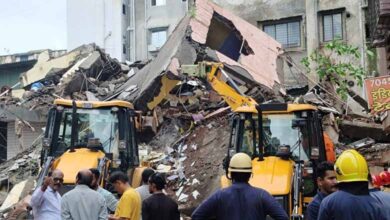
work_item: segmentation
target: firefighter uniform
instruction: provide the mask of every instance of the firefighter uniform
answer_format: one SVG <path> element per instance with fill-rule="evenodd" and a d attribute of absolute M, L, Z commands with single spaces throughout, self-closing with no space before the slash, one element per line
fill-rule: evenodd
<path fill-rule="evenodd" d="M 265 219 L 268 214 L 276 220 L 288 220 L 288 216 L 281 206 L 269 193 L 262 189 L 253 187 L 249 184 L 247 180 L 236 181 L 232 175 L 233 183 L 231 187 L 219 190 L 210 197 L 199 206 L 192 215 L 192 220 L 204 220 L 212 218 L 216 218 L 218 220 L 250 220 Z M 229 165 L 229 173 L 240 173 L 245 175 L 249 179 L 250 175 L 252 172 L 252 160 L 246 153 L 236 153 L 231 159 Z"/>
<path fill-rule="evenodd" d="M 364 157 L 354 150 L 346 150 L 340 155 L 335 164 L 336 177 L 339 184 L 339 191 L 335 192 L 328 196 L 321 202 L 318 220 L 390 220 L 390 216 L 388 216 L 386 209 L 390 209 L 383 203 L 375 197 L 371 195 L 368 190 L 368 167 Z"/>
<path fill-rule="evenodd" d="M 266 219 L 266 215 L 270 215 L 274 220 L 287 220 L 288 218 L 286 213 L 281 206 L 269 193 L 264 190 L 250 186 L 248 183 L 234 183 L 232 186 L 218 191 L 200 205 L 195 211 L 191 218 L 194 220 L 198 220 L 209 219 L 209 217 L 215 217 L 216 219 L 231 220 L 249 220 Z"/>

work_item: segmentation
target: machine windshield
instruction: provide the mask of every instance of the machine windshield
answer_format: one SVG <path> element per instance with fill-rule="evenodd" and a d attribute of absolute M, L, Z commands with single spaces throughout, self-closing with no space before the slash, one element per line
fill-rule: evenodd
<path fill-rule="evenodd" d="M 118 128 L 118 119 L 117 114 L 109 109 L 77 109 L 76 115 L 77 121 L 75 128 L 77 130 L 75 140 L 74 142 L 76 147 L 86 147 L 89 140 L 93 139 L 107 152 L 111 152 L 116 148 L 113 146 L 118 146 L 119 139 Z M 61 123 L 59 134 L 59 141 L 58 141 L 61 149 L 65 150 L 70 147 L 71 143 L 72 121 L 72 108 L 65 108 L 62 114 Z"/>
<path fill-rule="evenodd" d="M 288 145 L 293 159 L 298 160 L 308 160 L 309 144 L 306 127 L 300 128 L 293 128 L 292 121 L 297 118 L 294 114 L 263 114 L 263 122 L 264 156 L 276 156 L 277 152 L 279 151 L 280 147 Z M 243 126 L 243 138 L 242 138 L 239 151 L 244 152 L 250 155 L 255 155 L 258 151 L 257 147 L 258 145 L 258 121 L 257 116 L 253 115 L 253 117 L 242 120 L 241 123 L 236 123 L 237 129 L 238 130 L 238 126 Z M 235 142 L 239 135 L 233 138 L 233 142 Z"/>
<path fill-rule="evenodd" d="M 264 147 L 265 155 L 276 155 L 276 154 L 281 146 L 290 146 L 290 150 L 294 159 L 304 160 L 308 160 L 307 152 L 309 152 L 309 144 L 308 140 L 307 133 L 304 129 L 292 128 L 292 120 L 297 117 L 293 114 L 270 114 L 268 115 L 263 115 L 263 127 Z"/>

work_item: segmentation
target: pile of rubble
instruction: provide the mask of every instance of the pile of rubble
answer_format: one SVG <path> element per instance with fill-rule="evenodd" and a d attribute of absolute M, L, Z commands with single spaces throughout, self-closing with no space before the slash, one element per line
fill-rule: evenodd
<path fill-rule="evenodd" d="M 59 98 L 96 101 L 97 100 L 104 100 L 108 97 L 113 95 L 114 91 L 136 73 L 139 69 L 143 67 L 144 63 L 140 62 L 130 65 L 123 64 L 105 54 L 100 48 L 93 44 L 81 46 L 59 57 L 53 58 L 48 57 L 46 51 L 42 52 L 33 68 L 22 74 L 21 79 L 22 87 L 26 90 L 21 99 L 8 96 L 12 93 L 4 93 L 1 99 L 5 109 L 17 106 L 21 106 L 32 111 L 37 110 L 44 115 L 47 113 L 48 107 L 53 104 L 54 99 Z"/>
<path fill-rule="evenodd" d="M 1 213 L 7 212 L 11 207 L 30 193 L 34 186 L 34 181 L 38 174 L 40 167 L 41 145 L 38 143 L 31 146 L 31 147 L 15 156 L 15 157 L 1 164 L 0 165 L 0 219 L 1 217 Z"/>
<path fill-rule="evenodd" d="M 336 154 L 339 154 L 346 149 L 352 148 L 361 152 L 365 157 L 371 167 L 382 167 L 382 169 L 389 167 L 390 163 L 389 157 L 390 153 L 390 138 L 389 125 L 390 117 L 387 111 L 376 115 L 374 115 L 367 113 L 358 113 L 353 112 L 346 102 L 343 101 L 334 94 L 332 94 L 319 85 L 304 95 L 297 98 L 294 102 L 301 103 L 307 103 L 317 106 L 324 116 L 322 122 L 324 131 L 329 135 L 336 147 Z M 363 109 L 367 107 L 363 104 L 361 107 Z"/>
<path fill-rule="evenodd" d="M 225 174 L 222 165 L 228 146 L 230 109 L 219 95 L 202 79 L 189 78 L 182 74 L 181 65 L 209 61 L 222 63 L 227 73 L 238 86 L 241 92 L 253 98 L 259 103 L 270 100 L 283 101 L 292 100 L 286 97 L 278 76 L 283 64 L 281 45 L 256 27 L 214 4 L 205 0 L 196 0 L 196 14 L 184 17 L 156 57 L 152 61 L 130 63 L 121 63 L 111 58 L 95 45 L 84 45 L 58 58 L 51 59 L 42 53 L 36 65 L 22 76 L 22 84 L 26 91 L 21 100 L 6 96 L 0 97 L 5 108 L 21 119 L 26 113 L 20 110 L 15 110 L 15 106 L 21 106 L 31 112 L 40 110 L 43 116 L 55 98 L 63 98 L 80 100 L 101 101 L 119 99 L 133 102 L 136 109 L 143 114 L 145 123 L 153 130 L 142 130 L 140 136 L 140 159 L 149 163 L 159 172 L 166 173 L 168 181 L 168 192 L 180 205 L 180 211 L 188 216 L 197 205 L 219 187 L 220 176 Z M 361 151 L 372 166 L 385 167 L 389 165 L 390 137 L 387 127 L 383 124 L 390 116 L 376 118 L 366 114 L 354 114 L 348 105 L 319 85 L 304 95 L 295 98 L 294 103 L 307 103 L 315 105 L 324 115 L 323 120 L 324 130 L 337 146 L 336 151 L 338 153 L 347 148 L 355 148 Z M 2 190 L 9 192 L 11 186 L 37 175 L 38 169 L 39 147 L 35 147 L 0 165 L 0 179 Z M 226 36 L 221 34 L 220 29 L 226 30 Z"/>
<path fill-rule="evenodd" d="M 219 188 L 220 176 L 224 174 L 222 163 L 226 155 L 229 133 L 229 110 L 225 112 L 206 120 L 202 120 L 196 127 L 178 127 L 185 126 L 186 122 L 179 122 L 179 120 L 184 121 L 188 120 L 184 118 L 173 120 L 167 120 L 165 126 L 174 129 L 161 129 L 153 139 L 146 145 L 141 145 L 140 156 L 143 161 L 147 162 L 155 169 L 159 172 L 166 173 L 168 184 L 167 192 L 180 204 L 179 207 L 183 214 L 190 215 L 194 208 L 202 201 L 214 191 Z"/>

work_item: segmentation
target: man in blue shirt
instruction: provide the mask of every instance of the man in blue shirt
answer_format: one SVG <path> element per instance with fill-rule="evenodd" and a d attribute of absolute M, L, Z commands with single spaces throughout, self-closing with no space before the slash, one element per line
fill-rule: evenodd
<path fill-rule="evenodd" d="M 231 158 L 229 166 L 229 172 L 233 182 L 232 186 L 217 191 L 197 208 L 192 215 L 192 220 L 203 220 L 212 218 L 216 218 L 218 220 L 251 220 L 266 219 L 266 215 L 270 215 L 274 220 L 288 220 L 288 216 L 279 203 L 266 191 L 262 189 L 253 187 L 248 183 L 252 172 L 252 160 L 246 153 L 237 153 Z"/>
<path fill-rule="evenodd" d="M 307 212 L 307 219 L 310 220 L 317 220 L 319 210 L 321 202 L 326 196 L 336 191 L 337 189 L 336 184 L 337 186 L 336 174 L 334 170 L 334 165 L 328 161 L 324 161 L 317 165 L 317 174 L 316 172 L 317 178 L 318 192 L 316 196 L 314 197 L 312 202 L 308 205 Z"/>
<path fill-rule="evenodd" d="M 340 155 L 335 164 L 336 177 L 338 182 L 338 191 L 328 196 L 321 202 L 318 220 L 378 220 L 389 220 L 390 218 L 386 209 L 390 208 L 376 198 L 370 195 L 368 188 L 368 168 L 367 163 L 362 155 L 361 155 L 355 150 L 346 150 Z"/>
<path fill-rule="evenodd" d="M 370 173 L 368 176 L 369 189 L 370 195 L 382 203 L 386 208 L 386 210 L 382 210 L 386 212 L 387 212 L 386 216 L 390 216 L 390 193 L 385 192 L 381 191 L 380 186 L 375 185 L 372 177 Z"/>
<path fill-rule="evenodd" d="M 90 187 L 101 195 L 102 195 L 105 200 L 108 211 L 110 214 L 115 212 L 117 205 L 118 201 L 112 193 L 105 189 L 99 186 L 100 172 L 99 170 L 95 168 L 90 168 L 92 169 L 88 169 L 92 172 L 93 178 L 92 182 Z"/>

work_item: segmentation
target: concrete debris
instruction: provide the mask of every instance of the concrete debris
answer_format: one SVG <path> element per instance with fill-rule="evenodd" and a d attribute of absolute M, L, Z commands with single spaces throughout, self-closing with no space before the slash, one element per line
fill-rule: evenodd
<path fill-rule="evenodd" d="M 183 193 L 181 194 L 180 195 L 178 199 L 179 202 L 183 203 L 187 202 L 188 198 L 188 195 Z"/>
<path fill-rule="evenodd" d="M 370 147 L 363 147 L 359 149 L 359 152 L 363 154 L 365 157 L 370 167 L 373 166 L 378 166 L 384 168 L 389 167 L 390 163 L 390 143 L 377 143 L 375 144 L 374 144 Z"/>
<path fill-rule="evenodd" d="M 344 136 L 353 140 L 359 139 L 363 137 L 369 137 L 379 142 L 390 142 L 390 133 L 388 133 L 384 132 L 384 129 L 382 124 L 375 123 L 360 119 L 343 119 L 340 123 L 340 128 Z"/>
<path fill-rule="evenodd" d="M 371 147 L 374 143 L 375 145 L 375 140 L 371 138 L 365 138 L 363 139 L 349 144 L 349 145 L 356 149 L 365 148 Z"/>
<path fill-rule="evenodd" d="M 98 47 L 92 43 L 88 45 L 84 45 L 59 57 L 51 59 L 43 51 L 34 67 L 21 76 L 22 84 L 25 90 L 22 100 L 8 96 L 2 96 L 1 99 L 4 100 L 7 108 L 19 106 L 29 110 L 38 110 L 42 115 L 46 116 L 48 110 L 55 98 L 67 98 L 79 100 L 87 100 L 91 101 L 104 100 L 114 95 L 114 91 L 130 78 L 129 74 L 130 70 L 134 73 L 138 71 L 137 67 L 119 63 L 117 60 L 111 58 Z M 138 88 L 133 88 L 129 92 L 133 92 Z"/>
<path fill-rule="evenodd" d="M 199 180 L 198 181 L 195 177 L 192 182 L 192 185 L 199 184 L 200 183 Z"/>
<path fill-rule="evenodd" d="M 11 206 L 15 204 L 20 200 L 21 196 L 21 194 L 26 185 L 28 181 L 29 180 L 25 180 L 15 185 L 10 192 L 9 192 L 7 197 L 0 208 L 0 213 L 2 213 L 6 210 L 8 210 Z"/>
<path fill-rule="evenodd" d="M 95 45 L 84 45 L 71 51 L 65 55 L 52 59 L 51 60 L 47 50 L 43 52 L 39 56 L 37 62 L 32 69 L 28 70 L 26 73 L 21 76 L 23 87 L 28 87 L 32 84 L 41 80 L 46 81 L 56 80 L 57 75 L 61 75 L 68 69 L 77 62 L 77 60 L 88 55 L 89 53 L 93 52 Z"/>
<path fill-rule="evenodd" d="M 182 64 L 193 64 L 200 61 L 211 61 L 223 63 L 227 72 L 236 82 L 240 87 L 253 88 L 246 93 L 260 102 L 265 100 L 274 99 L 285 93 L 284 89 L 281 89 L 278 73 L 281 67 L 280 56 L 283 52 L 279 43 L 253 25 L 226 10 L 207 0 L 200 0 L 195 2 L 196 16 L 188 15 L 182 19 L 155 58 L 132 77 L 114 93 L 123 94 L 129 85 L 135 85 L 140 89 L 130 94 L 126 94 L 126 100 L 132 101 L 137 109 L 145 111 L 153 109 L 161 103 L 169 94 L 173 94 L 174 88 L 178 86 L 181 88 L 186 86 L 197 87 L 203 86 L 196 80 L 190 79 L 184 84 L 178 84 L 184 77 L 178 70 Z M 172 107 L 180 106 L 180 100 L 169 100 Z M 181 91 L 181 96 L 195 96 L 187 91 Z M 189 98 L 183 97 L 187 102 Z"/>
<path fill-rule="evenodd" d="M 176 195 L 178 198 L 180 196 L 182 192 L 184 187 L 183 186 L 181 187 L 177 190 Z"/>
<path fill-rule="evenodd" d="M 161 128 L 153 138 L 153 140 L 148 142 L 149 148 L 153 150 L 149 153 L 149 157 L 145 157 L 146 162 L 150 163 L 155 168 L 157 172 L 165 172 L 167 176 L 168 186 L 167 193 L 180 204 L 179 208 L 183 214 L 190 215 L 194 208 L 206 197 L 219 187 L 219 178 L 224 172 L 221 165 L 226 152 L 226 148 L 228 140 L 224 137 L 228 136 L 229 130 L 228 118 L 225 114 L 208 119 L 215 123 L 207 122 L 214 126 L 210 131 L 203 122 L 194 127 L 185 121 L 192 121 L 192 117 L 184 117 L 181 115 L 172 120 L 165 120 Z M 173 117 L 167 112 L 164 117 Z M 164 158 L 156 161 L 156 157 Z M 170 170 L 164 168 L 170 166 Z M 162 152 L 165 156 L 160 156 Z M 172 115 L 176 112 L 170 112 Z M 166 138 L 168 137 L 176 137 L 174 138 Z"/>
<path fill-rule="evenodd" d="M 196 189 L 193 193 L 192 191 L 192 195 L 195 200 L 197 199 L 200 194 Z"/>
<path fill-rule="evenodd" d="M 189 216 L 199 203 L 220 187 L 220 177 L 226 173 L 221 166 L 227 152 L 227 147 L 231 130 L 229 124 L 231 109 L 215 91 L 203 80 L 184 77 L 180 71 L 181 65 L 204 61 L 222 62 L 228 74 L 243 93 L 254 98 L 257 102 L 294 100 L 295 103 L 305 103 L 315 105 L 320 110 L 324 130 L 335 144 L 337 153 L 348 148 L 354 148 L 363 153 L 372 167 L 384 167 L 390 165 L 390 118 L 389 114 L 374 117 L 352 112 L 349 107 L 330 95 L 321 86 L 316 86 L 303 95 L 294 98 L 286 96 L 278 77 L 280 70 L 281 45 L 256 27 L 207 0 L 196 0 L 196 15 L 183 18 L 160 51 L 155 59 L 130 63 L 121 63 L 111 58 L 95 45 L 84 45 L 60 57 L 53 59 L 42 53 L 36 65 L 22 76 L 22 82 L 25 92 L 22 99 L 11 98 L 7 88 L 3 91 L 4 95 L 0 97 L 0 115 L 7 120 L 45 121 L 47 112 L 55 98 L 64 98 L 93 101 L 104 101 L 116 99 L 130 101 L 134 103 L 139 121 L 142 125 L 138 131 L 139 155 L 141 161 L 167 176 L 168 185 L 167 194 L 179 202 L 181 213 Z M 10 160 L 0 164 L 0 195 L 7 193 L 12 189 L 18 193 L 3 205 L 7 208 L 11 207 L 15 201 L 20 199 L 19 192 L 26 180 L 38 174 L 41 145 L 36 144 Z"/>
<path fill-rule="evenodd" d="M 192 144 L 191 147 L 195 152 L 197 149 L 197 145 L 196 144 Z"/>

